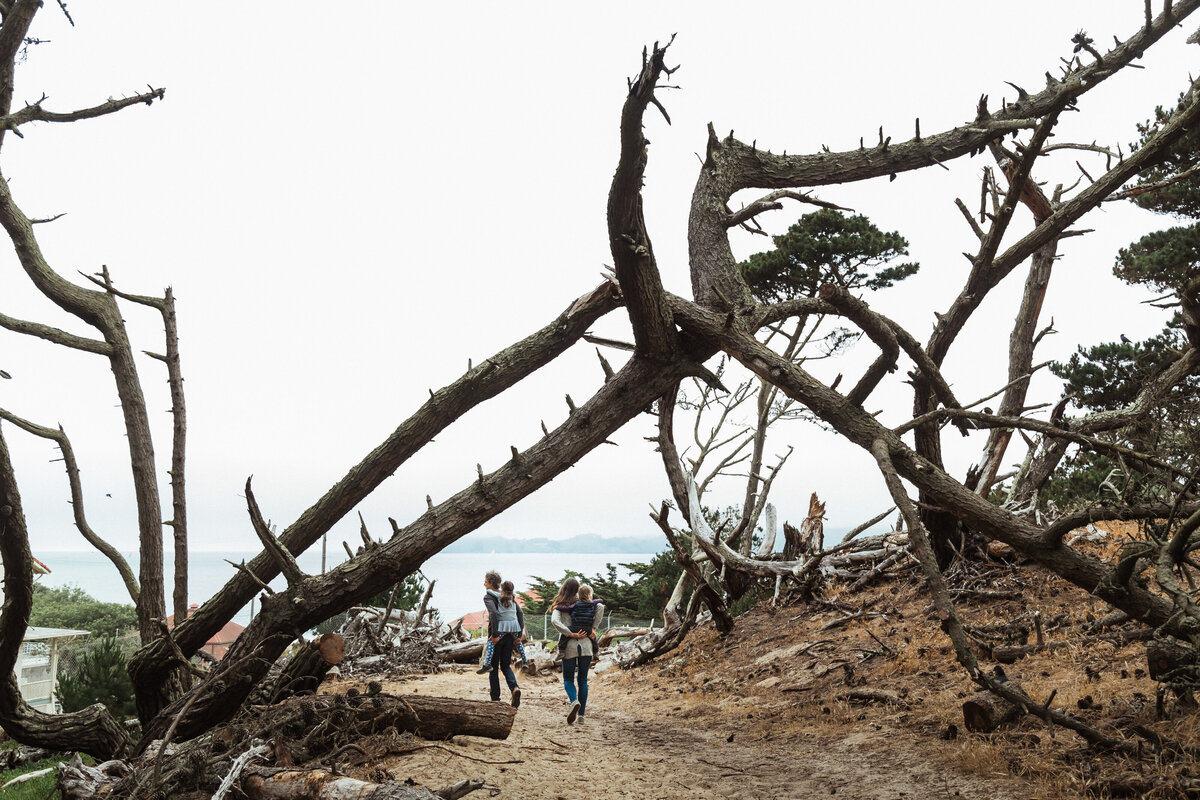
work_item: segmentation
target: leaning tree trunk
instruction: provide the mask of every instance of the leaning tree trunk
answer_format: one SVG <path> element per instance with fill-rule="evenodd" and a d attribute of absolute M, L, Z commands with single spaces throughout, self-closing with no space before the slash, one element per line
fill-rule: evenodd
<path fill-rule="evenodd" d="M 55 715 L 40 713 L 29 706 L 21 696 L 14 670 L 32 608 L 32 561 L 25 521 L 5 439 L 0 430 L 0 558 L 3 562 L 4 601 L 0 611 L 0 677 L 0 722 L 5 731 L 23 744 L 59 750 L 69 748 L 81 751 L 102 759 L 123 756 L 132 743 L 122 727 L 112 717 L 104 706 L 96 704 L 76 713 Z"/>

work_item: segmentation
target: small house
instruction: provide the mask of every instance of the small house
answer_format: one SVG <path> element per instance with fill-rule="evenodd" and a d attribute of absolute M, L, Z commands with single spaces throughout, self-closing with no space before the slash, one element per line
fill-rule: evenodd
<path fill-rule="evenodd" d="M 14 669 L 22 697 L 33 709 L 46 713 L 58 713 L 57 680 L 60 648 L 63 643 L 90 635 L 88 631 L 56 628 L 28 627 Z"/>

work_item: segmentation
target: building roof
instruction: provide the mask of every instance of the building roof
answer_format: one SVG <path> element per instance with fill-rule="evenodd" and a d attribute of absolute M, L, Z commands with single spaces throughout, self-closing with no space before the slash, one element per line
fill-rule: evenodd
<path fill-rule="evenodd" d="M 229 621 L 216 633 L 210 638 L 202 648 L 214 656 L 216 660 L 221 660 L 229 648 L 245 628 L 237 623 Z M 193 603 L 187 608 L 189 617 L 199 608 L 199 604 Z M 167 619 L 168 628 L 173 628 L 175 623 L 174 615 L 169 615 Z"/>
<path fill-rule="evenodd" d="M 461 626 L 465 629 L 474 629 L 487 627 L 488 621 L 488 613 L 485 609 L 479 611 L 471 612 L 455 620 L 451 620 L 450 625 L 454 624 L 461 621 Z M 528 595 L 535 600 L 540 600 L 540 597 L 536 591 L 528 590 L 524 594 Z M 515 597 L 517 603 L 523 610 L 524 599 L 518 591 Z"/>
<path fill-rule="evenodd" d="M 65 629 L 42 627 L 37 627 L 29 626 L 23 638 L 24 641 L 38 641 L 62 638 L 74 638 L 84 636 L 89 636 L 90 632 L 85 630 Z"/>

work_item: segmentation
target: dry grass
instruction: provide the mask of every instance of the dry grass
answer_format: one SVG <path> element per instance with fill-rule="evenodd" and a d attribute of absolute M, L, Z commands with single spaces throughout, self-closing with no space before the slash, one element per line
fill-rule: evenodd
<path fill-rule="evenodd" d="M 827 607 L 774 609 L 762 604 L 739 618 L 733 634 L 723 638 L 710 629 L 697 630 L 666 662 L 620 676 L 633 690 L 648 681 L 658 686 L 657 697 L 702 718 L 719 718 L 745 735 L 770 740 L 812 734 L 844 738 L 862 730 L 894 730 L 897 735 L 942 742 L 939 752 L 960 771 L 982 776 L 1009 775 L 1027 780 L 1035 796 L 1049 800 L 1117 795 L 1126 790 L 1149 797 L 1187 797 L 1195 766 L 1178 757 L 1155 756 L 1147 743 L 1140 760 L 1097 753 L 1075 734 L 1028 716 L 987 736 L 964 730 L 961 704 L 978 690 L 956 662 L 947 637 L 938 629 L 927 594 L 911 575 L 875 586 L 859 597 L 840 596 L 841 601 L 880 615 L 823 632 L 819 628 L 847 614 Z M 1002 669 L 1039 703 L 1054 695 L 1054 706 L 1111 735 L 1137 740 L 1130 727 L 1141 724 L 1186 746 L 1200 748 L 1200 715 L 1170 699 L 1160 720 L 1155 709 L 1156 684 L 1147 677 L 1144 643 L 1089 642 L 1031 654 Z M 1063 641 L 1062 628 L 1087 622 L 1111 611 L 1082 591 L 1027 564 L 1019 568 L 996 567 L 987 578 L 990 591 L 1013 591 L 1012 599 L 960 600 L 957 606 L 965 624 L 984 630 L 996 629 L 1033 611 L 1061 624 L 1044 634 L 1047 642 Z M 901 704 L 848 700 L 849 691 L 883 692 L 901 699 Z M 1096 555 L 1111 556 L 1134 531 L 1121 531 L 1107 542 L 1091 545 Z M 764 711 L 748 713 L 740 700 L 747 698 Z M 1030 626 L 1028 641 L 1034 643 L 1036 634 Z"/>

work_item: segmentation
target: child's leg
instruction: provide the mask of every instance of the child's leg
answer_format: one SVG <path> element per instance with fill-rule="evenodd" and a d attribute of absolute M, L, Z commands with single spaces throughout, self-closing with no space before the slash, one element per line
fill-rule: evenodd
<path fill-rule="evenodd" d="M 476 672 L 479 674 L 483 674 L 490 671 L 494 655 L 494 644 L 490 638 L 486 638 L 485 653 L 483 662 Z"/>
<path fill-rule="evenodd" d="M 584 716 L 586 712 L 588 693 L 588 672 L 592 660 L 591 656 L 579 656 L 577 665 L 578 675 L 577 679 L 578 687 L 578 693 L 577 698 L 581 707 L 579 712 L 579 716 Z"/>
<path fill-rule="evenodd" d="M 562 662 L 562 669 L 564 688 L 569 701 L 573 704 L 577 698 L 575 682 L 575 677 L 577 658 L 565 658 Z"/>
<path fill-rule="evenodd" d="M 527 661 L 527 657 L 525 649 L 523 645 L 519 640 L 515 644 L 516 651 L 518 652 L 521 661 Z"/>

